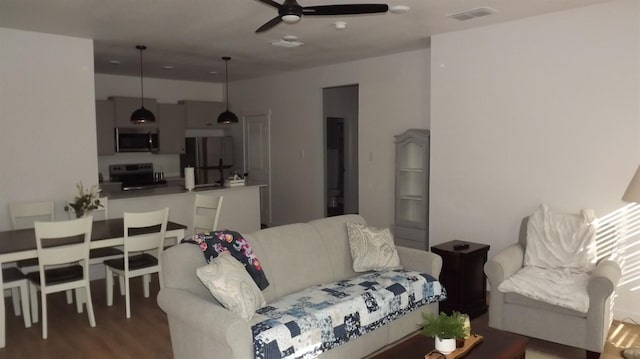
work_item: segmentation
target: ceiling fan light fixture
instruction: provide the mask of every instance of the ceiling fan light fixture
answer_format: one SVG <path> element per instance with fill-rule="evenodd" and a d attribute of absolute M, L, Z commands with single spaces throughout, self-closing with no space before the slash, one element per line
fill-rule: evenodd
<path fill-rule="evenodd" d="M 217 123 L 221 124 L 225 124 L 238 123 L 239 121 L 237 116 L 233 112 L 229 111 L 229 103 L 228 80 L 228 63 L 231 59 L 231 57 L 226 56 L 221 58 L 225 61 L 225 82 L 226 104 L 226 110 L 219 115 L 217 119 Z"/>
<path fill-rule="evenodd" d="M 130 121 L 135 124 L 155 123 L 156 120 L 154 114 L 149 110 L 145 108 L 143 104 L 144 102 L 143 77 L 142 52 L 147 47 L 143 45 L 137 45 L 136 47 L 140 52 L 140 70 L 141 92 L 141 96 L 140 100 L 141 104 L 141 107 L 133 112 L 130 118 Z"/>
<path fill-rule="evenodd" d="M 285 23 L 292 24 L 299 22 L 301 18 L 300 16 L 293 14 L 289 14 L 287 15 L 283 15 L 281 18 Z"/>

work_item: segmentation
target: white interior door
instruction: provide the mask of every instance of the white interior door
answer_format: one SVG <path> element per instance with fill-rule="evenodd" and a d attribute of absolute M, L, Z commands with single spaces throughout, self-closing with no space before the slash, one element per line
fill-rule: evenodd
<path fill-rule="evenodd" d="M 248 180 L 250 184 L 258 184 L 266 186 L 260 188 L 260 201 L 261 223 L 271 226 L 271 205 L 270 162 L 270 110 L 264 113 L 259 113 L 244 116 L 245 172 L 248 173 Z"/>

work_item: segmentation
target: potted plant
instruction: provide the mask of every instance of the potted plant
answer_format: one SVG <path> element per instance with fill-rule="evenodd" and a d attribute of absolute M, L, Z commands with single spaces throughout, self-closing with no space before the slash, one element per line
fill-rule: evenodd
<path fill-rule="evenodd" d="M 423 321 L 421 328 L 421 334 L 435 338 L 435 348 L 443 354 L 448 355 L 456 349 L 456 339 L 463 339 L 469 335 L 469 330 L 466 324 L 468 317 L 460 312 L 454 311 L 450 316 L 442 312 L 438 315 L 431 313 L 422 313 Z"/>
<path fill-rule="evenodd" d="M 100 190 L 96 184 L 89 189 L 85 189 L 81 182 L 76 185 L 76 187 L 78 190 L 78 194 L 73 201 L 67 203 L 64 208 L 65 211 L 69 211 L 73 210 L 77 218 L 81 218 L 89 212 L 97 209 L 103 206 L 100 202 L 99 195 Z"/>

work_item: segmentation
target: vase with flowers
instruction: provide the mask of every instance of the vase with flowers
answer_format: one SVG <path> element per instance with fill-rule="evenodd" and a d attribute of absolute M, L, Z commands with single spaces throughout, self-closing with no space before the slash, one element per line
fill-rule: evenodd
<path fill-rule="evenodd" d="M 100 190 L 96 184 L 86 190 L 81 182 L 76 185 L 76 187 L 78 190 L 78 194 L 73 200 L 65 205 L 64 210 L 68 212 L 72 210 L 75 214 L 76 218 L 80 218 L 88 213 L 101 207 L 100 199 L 99 194 Z"/>

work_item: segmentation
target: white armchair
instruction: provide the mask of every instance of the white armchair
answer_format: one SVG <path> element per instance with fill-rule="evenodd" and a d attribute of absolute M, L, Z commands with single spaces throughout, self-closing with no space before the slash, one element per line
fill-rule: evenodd
<path fill-rule="evenodd" d="M 496 288 L 524 266 L 528 217 L 521 222 L 519 242 L 508 247 L 488 260 L 484 268 L 491 288 L 489 312 L 489 326 L 494 328 L 562 344 L 585 349 L 587 358 L 598 358 L 603 349 L 612 319 L 611 301 L 622 270 L 617 262 L 605 259 L 599 261 L 590 275 L 587 287 L 589 300 L 588 311 L 584 313 L 543 302 L 512 292 L 501 292 Z"/>

